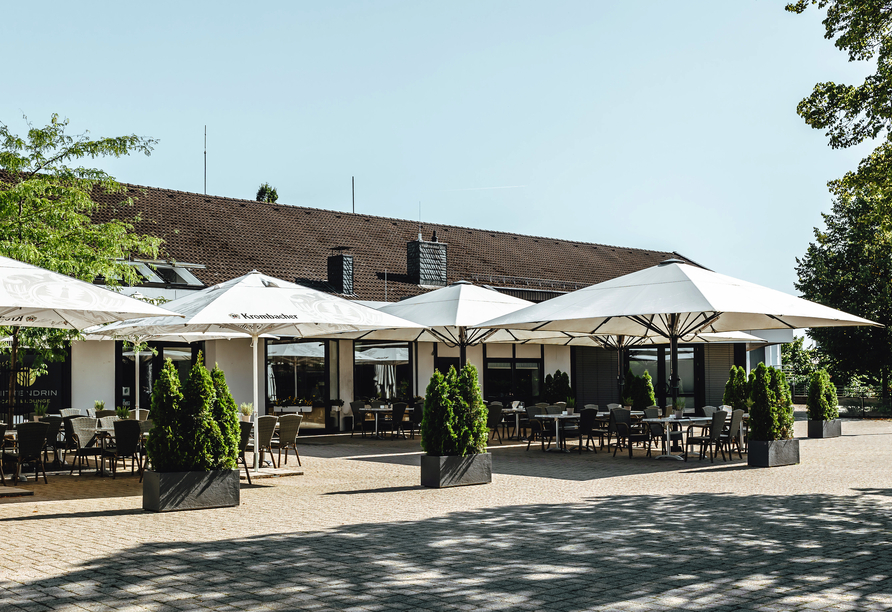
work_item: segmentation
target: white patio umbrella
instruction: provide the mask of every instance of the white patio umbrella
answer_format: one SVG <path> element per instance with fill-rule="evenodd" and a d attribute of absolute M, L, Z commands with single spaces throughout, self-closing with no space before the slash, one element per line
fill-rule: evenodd
<path fill-rule="evenodd" d="M 580 333 L 596 336 L 660 336 L 670 343 L 670 387 L 673 400 L 677 397 L 677 343 L 690 341 L 697 334 L 749 330 L 838 326 L 880 325 L 874 322 L 774 290 L 687 264 L 678 260 L 668 260 L 656 266 L 575 291 L 513 313 L 486 322 L 480 327 Z"/>
<path fill-rule="evenodd" d="M 174 315 L 170 311 L 71 277 L 5 257 L 0 256 L 0 326 L 75 329 L 79 330 L 101 323 L 130 319 L 136 317 L 153 317 Z M 18 344 L 18 336 L 14 333 L 11 363 L 15 360 Z M 13 423 L 13 405 L 9 403 L 8 422 Z"/>
<path fill-rule="evenodd" d="M 186 331 L 212 333 L 235 331 L 248 334 L 252 338 L 253 356 L 253 397 L 255 418 L 259 407 L 258 357 L 259 337 L 263 334 L 272 334 L 302 337 L 328 335 L 341 332 L 389 328 L 419 328 L 417 324 L 335 296 L 253 271 L 246 275 L 196 292 L 165 304 L 166 308 L 184 317 L 164 317 L 156 319 L 138 319 L 106 326 L 100 333 L 123 337 L 135 333 L 146 336 L 178 333 Z M 258 456 L 255 452 L 255 469 Z"/>
<path fill-rule="evenodd" d="M 532 332 L 524 330 L 488 329 L 477 327 L 484 321 L 528 307 L 534 303 L 487 288 L 476 286 L 467 281 L 458 281 L 451 285 L 391 304 L 380 306 L 377 310 L 415 322 L 424 328 L 415 330 L 397 329 L 345 334 L 341 336 L 356 339 L 437 342 L 460 348 L 460 365 L 466 364 L 466 347 L 486 342 L 507 342 L 534 341 L 538 338 L 551 338 L 568 335 L 552 332 Z"/>

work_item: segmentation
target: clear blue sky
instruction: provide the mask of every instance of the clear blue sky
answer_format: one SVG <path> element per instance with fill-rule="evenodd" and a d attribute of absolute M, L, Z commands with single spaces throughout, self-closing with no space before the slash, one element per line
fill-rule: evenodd
<path fill-rule="evenodd" d="M 208 193 L 250 199 L 265 180 L 278 189 L 280 203 L 350 211 L 352 175 L 356 177 L 356 212 L 415 219 L 421 201 L 423 221 L 652 249 L 675 250 L 717 271 L 793 293 L 795 257 L 802 255 L 831 202 L 825 183 L 853 168 L 869 149 L 834 151 L 795 114 L 796 105 L 818 81 L 854 82 L 866 73 L 825 40 L 818 10 L 797 17 L 783 11 L 785 0 L 451 2 L 319 0 L 315 2 L 22 2 L 5 4 L 0 32 L 7 51 L 0 88 L 0 121 L 23 133 L 22 114 L 43 125 L 54 111 L 70 119 L 72 132 L 89 129 L 94 136 L 134 133 L 160 139 L 153 155 L 101 163 L 121 181 L 198 192 L 203 190 L 203 129 L 208 129 Z"/>

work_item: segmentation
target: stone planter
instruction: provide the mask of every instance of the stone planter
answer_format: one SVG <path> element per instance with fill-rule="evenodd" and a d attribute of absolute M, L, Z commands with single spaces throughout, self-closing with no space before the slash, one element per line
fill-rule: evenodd
<path fill-rule="evenodd" d="M 238 506 L 240 502 L 239 473 L 237 469 L 227 470 L 176 472 L 166 472 L 160 473 L 149 470 L 145 470 L 143 484 L 143 510 L 159 512 Z"/>
<path fill-rule="evenodd" d="M 841 422 L 838 418 L 831 420 L 808 420 L 808 438 L 832 438 L 841 436 Z"/>
<path fill-rule="evenodd" d="M 773 467 L 798 464 L 800 459 L 798 438 L 788 440 L 760 441 L 750 441 L 748 445 L 748 465 L 754 467 Z"/>
<path fill-rule="evenodd" d="M 457 456 L 443 456 L 421 455 L 421 485 L 427 487 L 440 488 L 479 484 L 489 484 L 492 480 L 492 453 L 482 453 L 463 457 Z"/>

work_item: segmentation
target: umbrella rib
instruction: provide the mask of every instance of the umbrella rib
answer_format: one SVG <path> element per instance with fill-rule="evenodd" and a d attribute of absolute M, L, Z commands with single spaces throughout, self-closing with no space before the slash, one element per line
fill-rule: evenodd
<path fill-rule="evenodd" d="M 591 335 L 595 335 L 600 328 L 613 318 L 614 317 L 607 317 L 589 334 Z"/>
<path fill-rule="evenodd" d="M 453 338 L 448 337 L 439 331 L 438 331 L 433 328 L 429 328 L 430 333 L 440 340 L 445 344 L 450 347 L 458 345 L 457 341 Z"/>
<path fill-rule="evenodd" d="M 774 315 L 768 315 L 768 317 L 777 321 L 781 323 L 791 329 L 797 329 L 795 326 L 791 325 L 782 319 Z"/>

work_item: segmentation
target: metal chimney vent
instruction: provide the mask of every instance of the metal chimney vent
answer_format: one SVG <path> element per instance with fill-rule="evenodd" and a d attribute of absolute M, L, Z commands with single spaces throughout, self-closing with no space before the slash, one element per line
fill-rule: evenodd
<path fill-rule="evenodd" d="M 428 286 L 447 286 L 447 244 L 442 242 L 428 242 L 420 239 L 407 243 L 407 273 L 410 279 L 414 284 Z"/>
<path fill-rule="evenodd" d="M 340 253 L 328 257 L 327 263 L 328 273 L 328 283 L 338 294 L 350 295 L 354 295 L 353 280 L 353 272 L 354 268 L 353 255 Z"/>

